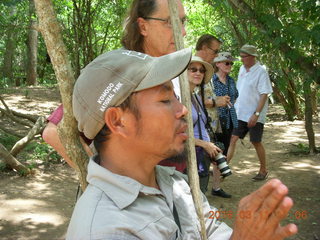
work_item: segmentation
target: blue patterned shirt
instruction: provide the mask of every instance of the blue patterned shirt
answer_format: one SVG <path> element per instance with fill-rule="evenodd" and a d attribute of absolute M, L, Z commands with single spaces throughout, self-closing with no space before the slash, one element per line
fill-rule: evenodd
<path fill-rule="evenodd" d="M 214 74 L 212 81 L 214 87 L 214 91 L 217 97 L 218 96 L 226 96 L 226 95 L 230 96 L 230 100 L 232 104 L 233 105 L 229 108 L 228 106 L 224 107 L 218 107 L 218 111 L 219 117 L 221 124 L 223 124 L 222 121 L 226 121 L 226 129 L 230 129 L 230 118 L 231 120 L 234 128 L 238 128 L 238 122 L 236 112 L 234 106 L 235 102 L 238 97 L 238 91 L 235 84 L 234 79 L 227 75 L 226 82 L 226 84 L 222 83 L 219 79 L 217 75 L 218 74 Z"/>

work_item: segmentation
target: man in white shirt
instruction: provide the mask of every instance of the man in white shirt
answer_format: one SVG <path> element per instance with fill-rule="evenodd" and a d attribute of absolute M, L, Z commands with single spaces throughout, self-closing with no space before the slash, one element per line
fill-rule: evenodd
<path fill-rule="evenodd" d="M 235 104 L 238 119 L 239 127 L 233 130 L 233 131 L 227 156 L 228 161 L 230 161 L 234 154 L 236 143 L 239 138 L 242 140 L 249 131 L 250 136 L 250 140 L 255 149 L 260 162 L 260 169 L 258 174 L 251 179 L 258 181 L 265 180 L 268 175 L 266 164 L 266 156 L 264 147 L 262 143 L 262 139 L 264 124 L 266 119 L 266 115 L 268 107 L 268 94 L 272 93 L 272 88 L 269 76 L 266 70 L 256 59 L 258 56 L 256 47 L 249 45 L 244 45 L 240 50 L 240 56 L 243 63 L 239 71 L 237 86 L 239 92 L 239 96 Z"/>

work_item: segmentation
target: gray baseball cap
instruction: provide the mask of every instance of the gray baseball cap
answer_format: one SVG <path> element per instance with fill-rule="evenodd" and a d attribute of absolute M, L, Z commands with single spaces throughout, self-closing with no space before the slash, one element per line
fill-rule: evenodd
<path fill-rule="evenodd" d="M 96 58 L 83 69 L 75 84 L 73 94 L 73 112 L 78 124 L 79 131 L 84 133 L 87 138 L 93 139 L 102 128 L 104 124 L 104 113 L 107 108 L 118 106 L 126 100 L 132 93 L 154 87 L 162 84 L 180 75 L 187 67 L 191 58 L 191 48 L 188 48 L 166 55 L 159 57 L 154 57 L 138 52 L 120 49 L 105 53 Z"/>

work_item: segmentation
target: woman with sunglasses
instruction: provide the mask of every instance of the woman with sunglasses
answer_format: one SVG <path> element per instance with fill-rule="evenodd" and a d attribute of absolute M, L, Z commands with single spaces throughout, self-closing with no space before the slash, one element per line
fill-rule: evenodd
<path fill-rule="evenodd" d="M 224 146 L 223 154 L 227 156 L 229 146 L 232 132 L 233 128 L 236 128 L 238 124 L 236 112 L 234 106 L 234 104 L 238 96 L 238 91 L 236 87 L 234 79 L 229 76 L 234 61 L 238 59 L 233 58 L 229 52 L 220 52 L 214 60 L 214 65 L 216 72 L 212 79 L 213 88 L 216 96 L 226 96 L 226 95 L 230 97 L 230 104 L 225 107 L 218 107 L 218 113 L 222 132 L 216 134 L 217 138 L 217 141 L 222 142 Z"/>
<path fill-rule="evenodd" d="M 208 114 L 206 109 L 204 106 L 204 85 L 209 82 L 212 77 L 213 73 L 213 67 L 208 63 L 204 61 L 199 56 L 193 56 L 190 63 L 188 67 L 188 77 L 190 88 L 192 107 L 192 115 L 194 131 L 195 142 L 200 186 L 201 190 L 204 194 L 207 190 L 209 179 L 209 168 L 212 161 L 218 153 L 223 151 L 211 142 L 207 128 L 209 127 L 208 120 Z M 219 180 L 218 182 L 213 184 L 219 186 L 220 182 Z M 217 187 L 222 191 L 224 190 Z"/>

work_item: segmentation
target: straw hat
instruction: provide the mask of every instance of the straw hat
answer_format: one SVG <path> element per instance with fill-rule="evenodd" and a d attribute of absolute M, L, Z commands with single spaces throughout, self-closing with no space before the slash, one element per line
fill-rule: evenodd
<path fill-rule="evenodd" d="M 196 56 L 192 56 L 191 60 L 189 64 L 189 67 L 191 63 L 200 63 L 204 66 L 206 70 L 204 78 L 204 82 L 207 83 L 211 80 L 212 76 L 213 76 L 214 70 L 212 66 L 212 65 L 205 61 L 200 57 Z"/>

